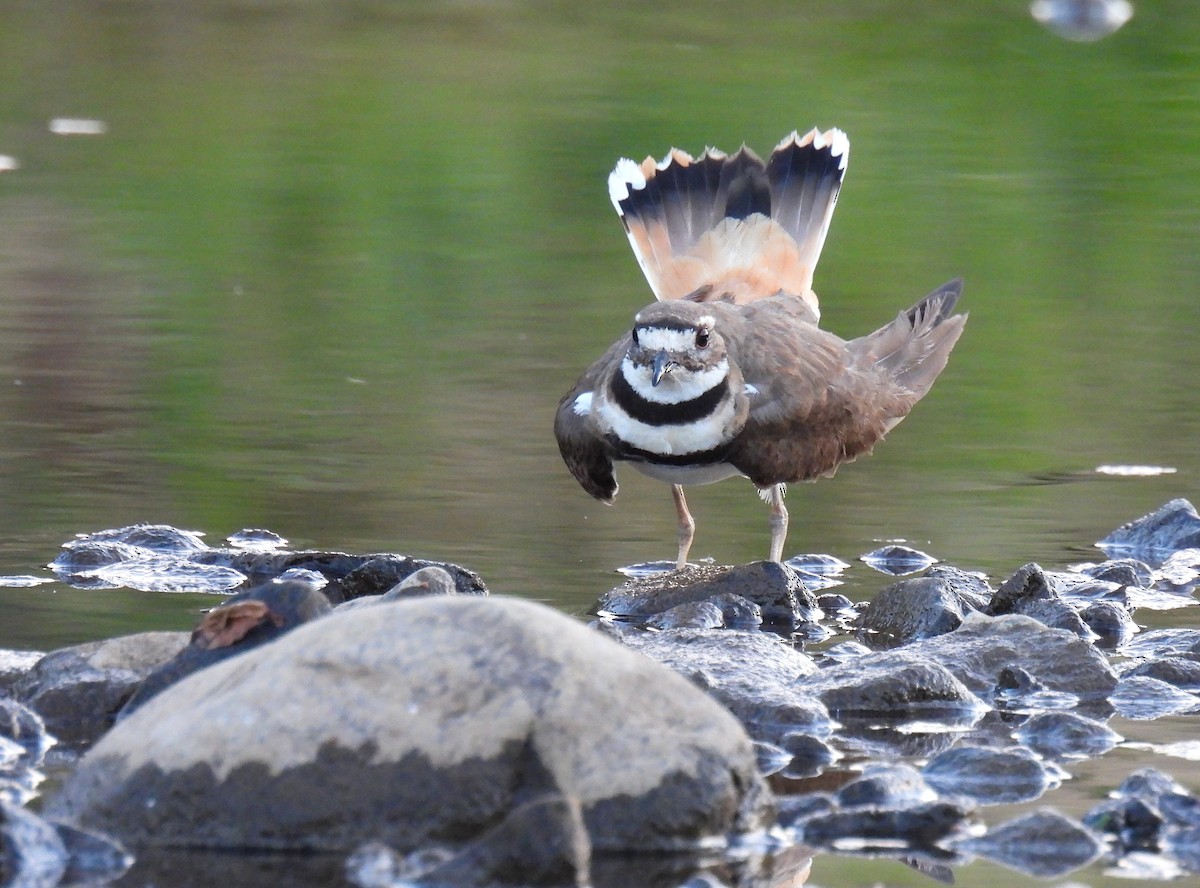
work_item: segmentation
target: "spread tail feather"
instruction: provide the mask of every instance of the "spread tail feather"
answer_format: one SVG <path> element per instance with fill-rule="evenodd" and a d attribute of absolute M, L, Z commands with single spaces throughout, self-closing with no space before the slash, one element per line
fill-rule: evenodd
<path fill-rule="evenodd" d="M 949 355 L 960 335 L 967 318 L 966 314 L 950 315 L 962 293 L 963 281 L 956 279 L 940 287 L 906 311 L 902 312 L 891 323 L 868 335 L 852 341 L 849 346 L 860 366 L 872 365 L 883 370 L 904 390 L 913 396 L 913 403 L 923 397 L 947 363 Z"/>
<path fill-rule="evenodd" d="M 812 130 L 802 137 L 795 131 L 780 142 L 765 163 L 745 146 L 732 156 L 711 147 L 697 160 L 682 150 L 672 149 L 661 162 L 620 160 L 609 178 L 610 197 L 620 215 L 636 257 L 658 300 L 681 299 L 707 286 L 710 298 L 731 298 L 739 304 L 784 292 L 806 299 L 816 313 L 817 301 L 811 290 L 813 273 L 823 246 L 847 164 L 850 143 L 841 130 Z"/>

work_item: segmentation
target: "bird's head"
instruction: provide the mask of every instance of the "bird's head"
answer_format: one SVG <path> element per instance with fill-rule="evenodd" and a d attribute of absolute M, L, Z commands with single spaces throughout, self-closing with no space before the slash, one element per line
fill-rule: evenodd
<path fill-rule="evenodd" d="M 689 390 L 705 383 L 705 389 L 725 377 L 728 367 L 726 344 L 717 325 L 715 315 L 703 306 L 680 302 L 663 302 L 654 304 L 636 314 L 626 356 L 627 374 L 631 371 L 653 388 L 668 391 L 674 389 Z"/>

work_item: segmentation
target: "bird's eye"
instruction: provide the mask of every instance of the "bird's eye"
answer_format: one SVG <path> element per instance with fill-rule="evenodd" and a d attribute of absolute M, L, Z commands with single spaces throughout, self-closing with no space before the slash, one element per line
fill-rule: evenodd
<path fill-rule="evenodd" d="M 632 329 L 631 334 L 632 342 L 635 346 L 639 345 L 638 334 L 637 328 L 636 327 Z"/>
<path fill-rule="evenodd" d="M 710 331 L 706 329 L 702 328 L 696 331 L 696 346 L 702 349 L 707 348 L 710 342 Z"/>

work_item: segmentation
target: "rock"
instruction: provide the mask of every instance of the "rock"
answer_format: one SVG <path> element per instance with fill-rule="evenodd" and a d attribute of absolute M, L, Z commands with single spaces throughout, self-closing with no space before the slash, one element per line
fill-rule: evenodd
<path fill-rule="evenodd" d="M 1099 838 L 1080 824 L 1051 809 L 1043 809 L 1009 821 L 990 830 L 982 837 L 972 837 L 955 843 L 955 850 L 964 850 L 1026 874 L 1045 879 L 1057 878 L 1092 863 L 1101 857 L 1105 849 Z"/>
<path fill-rule="evenodd" d="M 969 576 L 958 571 L 953 574 L 945 571 L 934 574 L 928 576 L 901 580 L 882 589 L 859 617 L 857 637 L 871 647 L 887 648 L 946 633 L 958 628 L 968 612 L 983 609 L 988 602 L 975 584 L 968 584 L 955 575 Z"/>
<path fill-rule="evenodd" d="M 653 616 L 646 620 L 646 625 L 653 629 L 720 629 L 728 625 L 732 629 L 756 629 L 762 625 L 762 608 L 743 596 L 726 593 L 703 601 L 690 601 Z"/>
<path fill-rule="evenodd" d="M 133 858 L 121 845 L 105 835 L 76 828 L 66 824 L 51 822 L 63 844 L 67 857 L 67 868 L 62 878 L 64 885 L 93 885 L 106 884 L 118 878 L 128 870 L 133 862 Z"/>
<path fill-rule="evenodd" d="M 1081 611 L 1079 615 L 1088 628 L 1096 637 L 1096 645 L 1107 650 L 1113 650 L 1127 643 L 1139 630 L 1126 607 L 1112 602 L 1102 601 L 1090 604 Z"/>
<path fill-rule="evenodd" d="M 1119 653 L 1130 658 L 1140 660 L 1151 660 L 1180 655 L 1187 655 L 1200 650 L 1200 630 L 1189 628 L 1164 628 L 1144 631 L 1120 648 Z"/>
<path fill-rule="evenodd" d="M 16 684 L 16 696 L 41 716 L 48 731 L 64 744 L 77 746 L 89 744 L 110 728 L 118 712 L 140 684 L 151 672 L 176 655 L 188 642 L 187 632 L 147 632 L 68 647 L 48 653 Z"/>
<path fill-rule="evenodd" d="M 1071 712 L 1043 712 L 1035 715 L 1019 728 L 1016 735 L 1023 745 L 1047 760 L 1061 760 L 1096 757 L 1115 747 L 1123 738 L 1105 724 Z"/>
<path fill-rule="evenodd" d="M 599 615 L 643 620 L 683 604 L 703 601 L 730 594 L 746 599 L 759 607 L 763 624 L 792 631 L 803 623 L 815 623 L 822 617 L 815 600 L 792 569 L 778 562 L 756 562 L 737 566 L 693 566 L 671 573 L 632 578 L 600 597 L 594 609 Z"/>
<path fill-rule="evenodd" d="M 111 833 L 130 845 L 343 851 L 377 839 L 405 854 L 429 845 L 465 843 L 481 836 L 528 800 L 552 794 L 577 799 L 594 848 L 602 850 L 688 849 L 765 825 L 770 797 L 756 769 L 752 743 L 730 713 L 673 673 L 546 607 L 523 600 L 439 595 L 333 615 L 308 623 L 267 645 L 207 668 L 168 689 L 120 723 L 88 753 L 46 808 L 51 814 L 83 827 Z"/>
<path fill-rule="evenodd" d="M 959 746 L 941 753 L 929 761 L 922 772 L 925 781 L 943 796 L 966 797 L 979 804 L 997 804 L 1023 802 L 1035 799 L 1057 783 L 1033 755 L 1022 749 L 999 750 L 980 747 Z"/>
<path fill-rule="evenodd" d="M 1016 615 L 989 617 L 979 614 L 970 614 L 959 629 L 949 634 L 911 644 L 896 652 L 913 661 L 930 661 L 942 664 L 976 694 L 987 694 L 992 691 L 1001 672 L 1012 664 L 1020 664 L 1024 671 L 1049 690 L 1069 693 L 1085 702 L 1104 701 L 1116 686 L 1117 678 L 1104 656 L 1086 642 L 1066 632 L 1049 628 L 1027 617 Z"/>
<path fill-rule="evenodd" d="M 68 853 L 54 826 L 31 812 L 0 800 L 0 884 L 8 888 L 51 888 L 59 884 L 67 870 Z"/>
<path fill-rule="evenodd" d="M 18 681 L 44 656 L 46 652 L 36 651 L 21 651 L 0 649 L 0 695 L 10 694 Z"/>
<path fill-rule="evenodd" d="M 452 594 L 445 581 L 448 576 L 456 593 L 467 595 L 488 595 L 488 590 L 480 575 L 458 565 L 441 562 L 434 562 L 397 555 L 379 555 L 366 558 L 360 565 L 338 580 L 345 599 L 350 600 L 363 595 L 395 593 L 394 598 L 406 597 L 416 594 Z M 441 570 L 441 574 L 430 572 L 429 567 Z M 415 576 L 407 587 L 403 582 Z"/>
<path fill-rule="evenodd" d="M 1126 674 L 1126 677 L 1143 676 L 1153 678 L 1184 690 L 1194 692 L 1200 691 L 1200 661 L 1188 656 L 1169 656 L 1159 660 L 1142 661 Z"/>
<path fill-rule="evenodd" d="M 874 842 L 895 852 L 897 843 L 915 849 L 931 849 L 954 835 L 964 823 L 968 812 L 958 805 L 946 802 L 934 802 L 900 810 L 868 808 L 816 814 L 803 821 L 800 830 L 804 842 L 815 846 L 835 848 L 849 840 L 856 840 L 870 847 Z"/>
<path fill-rule="evenodd" d="M 1061 598 L 1062 581 L 1045 571 L 1035 563 L 1029 563 L 1020 568 L 1002 584 L 986 607 L 985 613 L 995 616 L 1016 613 L 1026 615 L 1052 628 L 1064 629 L 1084 639 L 1091 640 L 1093 635 L 1079 615 Z"/>
<path fill-rule="evenodd" d="M 1108 554 L 1136 558 L 1153 566 L 1161 563 L 1173 552 L 1184 549 L 1200 547 L 1200 516 L 1188 500 L 1180 498 L 1172 500 L 1153 512 L 1119 527 L 1096 544 Z"/>
<path fill-rule="evenodd" d="M 1116 689 L 1110 697 L 1110 702 L 1123 717 L 1138 720 L 1150 720 L 1165 716 L 1193 712 L 1200 708 L 1200 696 L 1194 695 L 1158 679 L 1145 676 L 1134 676 L 1121 679 Z"/>
<path fill-rule="evenodd" d="M 780 738 L 781 748 L 789 758 L 781 769 L 783 776 L 792 779 L 800 779 L 815 776 L 841 757 L 838 753 L 822 740 L 807 733 L 791 732 Z"/>
<path fill-rule="evenodd" d="M 192 634 L 189 644 L 173 658 L 156 669 L 143 680 L 118 714 L 118 720 L 126 717 L 166 688 L 198 670 L 276 639 L 297 626 L 331 612 L 331 607 L 319 584 L 298 580 L 268 582 L 231 598 L 206 614 Z"/>
<path fill-rule="evenodd" d="M 938 795 L 924 780 L 921 773 L 913 767 L 904 763 L 888 764 L 879 763 L 868 765 L 860 776 L 842 786 L 834 796 L 837 804 L 842 810 L 861 807 L 898 809 L 912 807 L 936 801 Z"/>
<path fill-rule="evenodd" d="M 23 767 L 37 768 L 41 765 L 47 751 L 55 744 L 56 740 L 47 733 L 43 719 L 35 712 L 16 700 L 10 698 L 0 697 L 0 740 L 12 742 L 19 751 L 16 758 Z"/>
<path fill-rule="evenodd" d="M 1115 583 L 1122 586 L 1132 586 L 1142 588 L 1147 588 L 1153 584 L 1153 575 L 1152 568 L 1144 562 L 1130 558 L 1123 558 L 1110 560 L 1081 568 L 1080 572 L 1095 579 Z"/>
<path fill-rule="evenodd" d="M 879 572 L 896 576 L 913 573 L 926 568 L 936 563 L 937 559 L 925 553 L 908 546 L 896 544 L 891 544 L 876 549 L 860 556 L 860 560 Z"/>
<path fill-rule="evenodd" d="M 974 723 L 988 707 L 948 670 L 936 662 L 914 662 L 902 654 L 895 652 L 883 657 L 865 656 L 846 664 L 833 665 L 800 683 L 802 690 L 820 699 L 834 717 L 844 721 L 848 719 L 911 721 L 915 720 L 944 722 L 952 724 Z"/>
<path fill-rule="evenodd" d="M 818 672 L 812 660 L 771 633 L 731 630 L 706 630 L 684 629 L 647 632 L 632 627 L 602 622 L 598 628 L 621 642 L 669 667 L 712 695 L 735 715 L 754 739 L 777 744 L 788 734 L 796 732 L 823 737 L 831 733 L 833 726 L 826 708 L 813 696 L 797 685 L 797 679 Z"/>
<path fill-rule="evenodd" d="M 1110 836 L 1117 850 L 1122 854 L 1143 851 L 1158 852 L 1160 832 L 1166 820 L 1161 811 L 1161 800 L 1166 797 L 1188 797 L 1188 791 L 1167 774 L 1152 768 L 1145 768 L 1135 772 L 1125 779 L 1112 796 L 1092 808 L 1083 819 L 1084 825 L 1097 832 Z"/>

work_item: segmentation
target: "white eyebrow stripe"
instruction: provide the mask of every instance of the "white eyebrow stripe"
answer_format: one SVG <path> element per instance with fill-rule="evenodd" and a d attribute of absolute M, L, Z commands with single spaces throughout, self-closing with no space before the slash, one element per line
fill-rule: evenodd
<path fill-rule="evenodd" d="M 690 350 L 695 348 L 695 333 L 672 328 L 658 327 L 651 326 L 637 330 L 638 342 L 642 347 L 653 351 L 664 350 L 670 352 L 681 352 Z"/>

